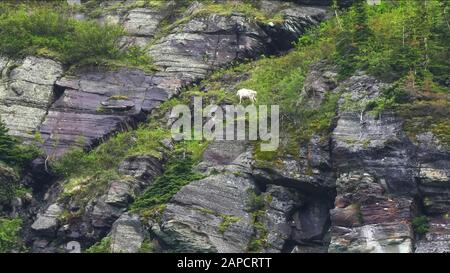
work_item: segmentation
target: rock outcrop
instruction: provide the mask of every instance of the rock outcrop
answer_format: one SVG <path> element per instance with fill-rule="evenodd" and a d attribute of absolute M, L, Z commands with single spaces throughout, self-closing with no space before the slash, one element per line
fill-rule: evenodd
<path fill-rule="evenodd" d="M 247 58 L 254 58 L 262 54 L 271 54 L 289 49 L 292 43 L 303 33 L 308 26 L 312 26 L 325 19 L 326 10 L 321 8 L 307 7 L 301 7 L 293 5 L 282 5 L 281 3 L 273 2 L 277 10 L 284 14 L 285 21 L 281 24 L 263 24 L 255 22 L 243 14 L 235 13 L 229 16 L 214 14 L 203 16 L 196 16 L 187 22 L 176 27 L 167 35 L 150 47 L 149 53 L 153 58 L 156 65 L 162 68 L 163 74 L 180 75 L 183 80 L 193 82 L 206 76 L 212 70 L 235 61 Z"/>
<path fill-rule="evenodd" d="M 57 157 L 75 146 L 80 146 L 84 148 L 91 147 L 113 133 L 131 126 L 136 122 L 143 119 L 147 113 L 170 97 L 170 91 L 160 85 L 163 80 L 138 70 L 123 69 L 118 71 L 80 71 L 75 75 L 65 76 L 56 82 L 56 88 L 61 94 L 57 100 L 51 106 L 40 129 L 44 144 L 44 148 L 47 154 Z"/>
<path fill-rule="evenodd" d="M 267 237 L 267 245 L 264 251 L 271 252 L 289 252 L 293 251 L 302 252 L 308 252 L 308 250 L 313 248 L 317 251 L 322 248 L 321 253 L 326 249 L 326 240 L 324 237 L 328 230 L 329 224 L 329 217 L 328 215 L 329 205 L 326 200 L 309 198 L 299 190 L 274 185 L 270 185 L 267 189 L 266 194 L 271 197 L 266 211 L 266 215 L 262 217 L 266 223 L 268 232 Z"/>
<path fill-rule="evenodd" d="M 414 207 L 412 199 L 389 196 L 385 187 L 371 175 L 367 173 L 350 172 L 341 176 L 337 180 L 338 195 L 335 202 L 336 206 L 331 212 L 331 219 L 332 223 L 331 234 L 332 239 L 329 248 L 329 252 L 354 252 L 387 253 L 397 252 L 400 253 L 411 253 L 413 249 L 413 240 L 414 238 L 411 220 L 414 214 Z"/>
<path fill-rule="evenodd" d="M 123 162 L 117 170 L 123 179 L 111 180 L 106 187 L 98 189 L 96 194 L 86 199 L 80 200 L 75 196 L 59 200 L 59 204 L 68 216 L 69 219 L 64 219 L 64 225 L 58 229 L 58 237 L 68 240 L 83 240 L 87 242 L 93 242 L 97 241 L 110 233 L 113 226 L 120 222 L 118 219 L 123 217 L 127 211 L 130 203 L 134 200 L 135 196 L 139 194 L 154 181 L 155 178 L 163 173 L 162 162 L 158 159 L 148 156 L 141 156 L 137 157 L 131 157 Z M 119 232 L 116 238 L 118 240 L 117 252 L 127 252 L 127 250 L 122 248 L 119 237 L 123 234 Z M 118 228 L 123 228 L 122 223 Z"/>
<path fill-rule="evenodd" d="M 152 40 L 161 28 L 160 24 L 166 17 L 170 15 L 176 5 L 176 2 L 169 1 L 161 2 L 160 7 L 146 7 L 134 1 L 113 0 L 115 1 L 105 1 L 100 3 L 98 8 L 101 12 L 98 14 L 94 14 L 94 16 L 100 24 L 117 24 L 122 25 L 126 33 L 122 40 L 122 47 L 136 46 L 145 48 Z"/>
<path fill-rule="evenodd" d="M 351 171 L 361 169 L 383 179 L 391 193 L 414 195 L 417 191 L 417 186 L 414 177 L 415 166 L 414 157 L 414 148 L 402 129 L 402 121 L 392 113 L 384 112 L 377 116 L 367 110 L 369 103 L 378 97 L 387 86 L 374 78 L 362 74 L 351 78 L 338 87 L 343 94 L 339 104 L 338 120 L 332 136 L 333 146 L 333 164 L 341 172 Z"/>
<path fill-rule="evenodd" d="M 330 252 L 412 252 L 414 236 L 411 221 L 416 212 L 416 206 L 414 200 L 418 193 L 415 177 L 415 148 L 404 133 L 401 120 L 392 113 L 384 112 L 376 116 L 368 110 L 368 106 L 372 100 L 376 99 L 387 85 L 363 74 L 359 74 L 350 78 L 336 88 L 342 93 L 338 108 L 339 118 L 332 134 L 333 153 L 333 166 L 340 175 L 336 181 L 337 195 L 334 208 L 331 212 L 331 219 L 332 223 L 331 234 Z"/>
<path fill-rule="evenodd" d="M 114 224 L 111 231 L 110 235 L 111 241 L 110 245 L 110 249 L 112 253 L 135 253 L 139 252 L 141 248 L 145 238 L 145 232 L 144 228 L 141 223 L 139 216 L 135 215 L 123 214 Z"/>
<path fill-rule="evenodd" d="M 44 213 L 38 215 L 37 219 L 34 222 L 31 227 L 34 231 L 42 235 L 50 237 L 54 236 L 57 230 L 59 223 L 58 217 L 59 217 L 62 212 L 62 208 L 57 204 L 52 204 L 46 209 Z"/>
<path fill-rule="evenodd" d="M 45 58 L 29 56 L 21 60 L 12 60 L 0 56 L 0 115 L 3 121 L 9 129 L 11 135 L 22 137 L 29 140 L 33 139 L 47 113 L 48 109 L 53 102 L 57 95 L 54 90 L 53 86 L 56 81 L 63 73 L 63 69 L 61 64 L 55 61 Z"/>
<path fill-rule="evenodd" d="M 416 253 L 450 253 L 450 228 L 449 224 L 450 202 L 450 153 L 436 138 L 431 132 L 418 135 L 416 138 L 418 148 L 417 152 L 418 170 L 417 175 L 419 191 L 422 198 L 422 204 L 429 221 L 427 227 L 428 231 L 424 234 L 419 234 L 421 235 L 416 245 Z"/>
<path fill-rule="evenodd" d="M 425 211 L 430 215 L 443 215 L 449 213 L 450 199 L 450 152 L 442 145 L 439 142 L 431 132 L 427 133 L 419 134 L 416 138 L 418 148 L 417 153 L 418 168 L 417 177 L 419 184 L 419 189 L 424 200 Z"/>
<path fill-rule="evenodd" d="M 301 97 L 308 98 L 312 105 L 312 107 L 319 106 L 322 104 L 325 98 L 326 94 L 337 87 L 338 81 L 338 74 L 335 67 L 331 67 L 325 62 L 319 62 L 319 63 L 312 65 L 308 74 L 305 80 L 303 94 L 302 92 Z"/>
<path fill-rule="evenodd" d="M 148 156 L 141 156 L 139 157 L 132 157 L 123 162 L 119 168 L 119 173 L 124 176 L 124 179 L 110 182 L 104 194 L 97 198 L 91 199 L 90 203 L 85 210 L 84 217 L 87 222 L 91 224 L 97 236 L 101 237 L 105 235 L 111 227 L 115 220 L 119 218 L 127 209 L 129 204 L 133 201 L 135 196 L 143 191 L 147 187 L 151 185 L 155 178 L 162 174 L 163 169 L 162 164 L 158 159 Z"/>
<path fill-rule="evenodd" d="M 250 193 L 255 190 L 255 185 L 251 178 L 232 174 L 217 174 L 201 180 L 192 182 L 178 193 L 167 206 L 161 218 L 161 223 L 152 224 L 151 229 L 156 235 L 171 251 L 180 252 L 245 252 L 253 233 L 253 217 L 248 211 L 247 205 L 250 199 Z"/>

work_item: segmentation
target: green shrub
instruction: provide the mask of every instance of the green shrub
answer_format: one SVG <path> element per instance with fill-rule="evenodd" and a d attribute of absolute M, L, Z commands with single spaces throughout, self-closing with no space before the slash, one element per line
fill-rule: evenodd
<path fill-rule="evenodd" d="M 107 25 L 99 26 L 96 22 L 84 21 L 73 21 L 73 32 L 67 39 L 67 43 L 63 50 L 64 57 L 65 61 L 71 64 L 82 60 L 99 63 L 104 60 L 113 59 L 119 59 L 122 53 L 120 51 L 118 45 L 121 37 L 124 33 L 122 29 L 114 25 Z"/>
<path fill-rule="evenodd" d="M 251 20 L 268 23 L 268 22 L 279 23 L 283 22 L 283 18 L 282 14 L 278 13 L 270 13 L 265 10 L 259 8 L 255 1 L 249 0 L 245 0 L 237 2 L 233 1 L 225 1 L 217 3 L 212 1 L 211 0 L 209 4 L 206 0 L 206 4 L 198 10 L 196 10 L 193 16 L 201 16 L 207 14 L 215 14 L 230 15 L 237 12 L 241 13 L 245 15 Z"/>
<path fill-rule="evenodd" d="M 76 204 L 82 208 L 92 199 L 96 197 L 107 189 L 108 184 L 112 181 L 116 181 L 121 178 L 117 173 L 116 170 L 104 170 L 89 176 L 82 176 L 72 177 L 68 179 L 64 182 L 61 198 L 73 198 L 72 202 Z"/>
<path fill-rule="evenodd" d="M 0 119 L 0 173 L 1 177 L 0 190 L 0 204 L 7 203 L 13 198 L 23 196 L 27 191 L 19 185 L 19 179 L 16 174 L 17 172 L 21 172 L 22 170 L 28 162 L 40 155 L 40 150 L 33 146 L 20 145 L 17 140 L 7 134 L 8 130 Z M 5 162 L 8 166 L 4 165 Z"/>
<path fill-rule="evenodd" d="M 233 224 L 239 222 L 241 219 L 238 217 L 230 215 L 221 215 L 222 221 L 219 226 L 219 232 L 222 234 L 224 234 L 229 227 Z"/>
<path fill-rule="evenodd" d="M 152 125 L 142 125 L 132 131 L 120 132 L 113 136 L 96 148 L 89 152 L 85 152 L 80 148 L 76 148 L 57 160 L 51 163 L 53 169 L 56 173 L 66 177 L 79 176 L 90 176 L 102 171 L 115 170 L 121 162 L 128 157 L 142 155 L 150 155 L 158 158 L 162 156 L 159 150 L 163 146 L 159 143 L 168 136 L 168 132 L 165 130 Z"/>
<path fill-rule="evenodd" d="M 131 209 L 137 210 L 149 208 L 158 205 L 165 204 L 184 186 L 195 180 L 203 179 L 203 176 L 197 173 L 192 170 L 194 162 L 190 156 L 183 157 L 183 155 L 177 155 L 177 158 L 172 158 L 166 167 L 166 170 L 163 175 L 156 179 L 156 181 L 131 205 Z"/>
<path fill-rule="evenodd" d="M 247 247 L 249 252 L 258 252 L 268 245 L 267 244 L 268 228 L 263 218 L 266 217 L 267 209 L 268 204 L 271 202 L 271 196 L 267 194 L 257 194 L 253 189 L 248 190 L 249 198 L 246 205 L 247 211 L 251 213 L 252 217 L 252 223 L 254 231 L 252 236 Z"/>
<path fill-rule="evenodd" d="M 429 229 L 429 218 L 423 215 L 422 216 L 418 216 L 413 219 L 412 222 L 413 228 L 416 233 L 422 235 L 427 233 Z"/>
<path fill-rule="evenodd" d="M 2 5 L 3 12 L 0 13 L 0 55 L 5 55 L 14 58 L 18 58 L 32 54 L 42 55 L 60 60 L 66 64 L 123 66 L 135 66 L 149 70 L 153 69 L 152 60 L 144 52 L 133 47 L 129 49 L 121 50 L 120 45 L 121 38 L 126 33 L 119 25 L 101 25 L 94 21 L 86 20 L 80 21 L 73 18 L 70 14 L 71 10 L 62 3 L 41 3 L 37 5 Z"/>
<path fill-rule="evenodd" d="M 138 252 L 141 253 L 153 253 L 154 249 L 154 247 L 153 242 L 147 239 L 145 239 L 142 243 L 142 244 Z"/>
<path fill-rule="evenodd" d="M 9 131 L 4 124 L 3 124 L 0 119 L 0 160 L 3 161 L 7 162 L 15 159 L 14 148 L 17 144 L 17 141 L 10 136 L 8 134 L 8 130 Z"/>
<path fill-rule="evenodd" d="M 0 205 L 7 204 L 8 204 L 11 199 L 16 196 L 18 189 L 20 189 L 19 179 L 14 170 L 4 165 L 0 162 Z"/>
<path fill-rule="evenodd" d="M 268 229 L 265 223 L 261 222 L 259 218 L 264 216 L 256 214 L 255 214 L 253 215 L 254 219 L 253 224 L 254 229 L 254 233 L 249 242 L 247 249 L 250 252 L 260 252 L 263 248 L 267 246 L 268 242 L 267 243 L 268 237 Z"/>
<path fill-rule="evenodd" d="M 21 145 L 18 140 L 8 135 L 8 130 L 4 124 L 0 121 L 0 160 L 13 167 L 22 168 L 28 163 L 32 160 L 41 155 L 42 151 L 35 146 L 31 145 Z"/>
<path fill-rule="evenodd" d="M 145 50 L 140 47 L 136 46 L 132 46 L 127 49 L 127 50 L 124 55 L 122 62 L 124 63 L 124 65 L 133 67 L 141 69 L 145 71 L 150 71 L 156 69 L 153 65 L 153 60 L 145 51 Z"/>
<path fill-rule="evenodd" d="M 439 142 L 447 148 L 450 148 L 450 126 L 447 125 L 450 123 L 450 101 L 447 99 L 441 99 L 426 100 L 418 100 L 405 104 L 401 104 L 396 107 L 397 112 L 405 121 L 403 128 L 407 134 L 413 141 L 417 140 L 417 135 L 428 132 L 432 132 Z"/>
<path fill-rule="evenodd" d="M 448 118 L 443 121 L 438 122 L 432 125 L 432 131 L 433 133 L 440 142 L 448 149 L 450 149 L 450 118 Z"/>
<path fill-rule="evenodd" d="M 266 204 L 266 202 L 265 195 L 261 194 L 257 194 L 254 190 L 250 189 L 248 192 L 249 196 L 246 206 L 247 211 L 252 212 L 260 211 L 261 210 L 265 208 Z"/>
<path fill-rule="evenodd" d="M 19 233 L 22 226 L 22 220 L 18 218 L 10 219 L 0 218 L 0 253 L 15 251 L 20 251 L 23 246 L 20 240 Z"/>
<path fill-rule="evenodd" d="M 89 253 L 110 253 L 111 251 L 111 237 L 107 236 L 108 237 L 104 237 L 101 241 L 96 243 L 89 248 L 84 252 Z"/>
<path fill-rule="evenodd" d="M 161 159 L 163 146 L 161 142 L 169 133 L 165 130 L 148 124 L 144 124 L 132 131 L 118 133 L 91 151 L 87 152 L 80 148 L 75 148 L 60 158 L 50 162 L 53 171 L 58 175 L 66 179 L 63 185 L 63 198 L 70 198 L 81 207 L 85 206 L 89 200 L 104 192 L 109 182 L 119 179 L 126 179 L 126 177 L 121 177 L 117 171 L 119 164 L 129 157 L 134 156 L 153 156 Z"/>

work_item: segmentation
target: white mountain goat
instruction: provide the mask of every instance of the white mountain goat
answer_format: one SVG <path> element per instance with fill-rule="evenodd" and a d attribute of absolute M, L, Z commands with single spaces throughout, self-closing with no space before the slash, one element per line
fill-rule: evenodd
<path fill-rule="evenodd" d="M 240 100 L 240 104 L 241 104 L 243 99 L 247 98 L 250 99 L 251 102 L 256 102 L 257 91 L 252 90 L 248 89 L 239 89 L 241 90 L 237 91 L 237 96 L 238 96 Z"/>

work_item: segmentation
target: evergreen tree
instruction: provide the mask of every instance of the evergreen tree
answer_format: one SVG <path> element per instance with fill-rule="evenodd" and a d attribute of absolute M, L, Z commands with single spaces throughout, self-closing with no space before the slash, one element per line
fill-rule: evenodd
<path fill-rule="evenodd" d="M 41 155 L 41 150 L 37 146 L 33 145 L 23 145 L 17 140 L 9 135 L 8 134 L 8 128 L 0 121 L 0 160 L 7 164 L 11 166 L 22 168 L 30 161 Z"/>
<path fill-rule="evenodd" d="M 14 151 L 17 144 L 17 141 L 12 138 L 12 137 L 8 135 L 8 130 L 4 124 L 3 124 L 0 119 L 0 160 L 6 162 L 13 160 L 14 155 Z"/>
<path fill-rule="evenodd" d="M 352 9 L 353 14 L 344 25 L 344 29 L 338 36 L 336 47 L 338 54 L 338 62 L 340 66 L 340 74 L 344 77 L 351 75 L 359 66 L 357 58 L 361 53 L 362 49 L 368 42 L 372 34 L 368 21 L 368 16 L 366 8 L 367 3 L 366 0 L 356 0 Z"/>
<path fill-rule="evenodd" d="M 422 71 L 427 71 L 430 60 L 429 59 L 429 43 L 431 32 L 430 32 L 432 24 L 431 19 L 429 15 L 428 8 L 429 8 L 427 0 L 417 1 L 416 6 L 417 4 L 417 30 L 419 37 L 420 41 L 421 61 L 421 67 Z"/>
<path fill-rule="evenodd" d="M 433 14 L 433 18 L 440 18 L 434 25 L 433 34 L 434 32 L 434 38 L 430 46 L 430 57 L 431 61 L 429 65 L 429 70 L 433 75 L 435 81 L 442 85 L 446 86 L 450 86 L 450 51 L 448 47 L 450 43 L 450 29 L 449 14 L 450 14 L 448 10 L 450 6 L 448 0 L 440 0 L 437 7 L 438 11 L 436 13 L 439 15 L 435 16 Z"/>
<path fill-rule="evenodd" d="M 363 43 L 367 42 L 371 35 L 372 34 L 368 24 L 368 17 L 366 7 L 367 3 L 366 0 L 356 0 L 354 6 L 356 14 L 355 23 L 355 27 L 354 40 L 357 44 L 357 46 L 362 46 Z"/>

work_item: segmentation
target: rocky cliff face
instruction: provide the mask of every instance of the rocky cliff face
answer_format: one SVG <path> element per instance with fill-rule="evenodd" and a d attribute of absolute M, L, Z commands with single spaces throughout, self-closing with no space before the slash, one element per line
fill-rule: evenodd
<path fill-rule="evenodd" d="M 193 169 L 200 176 L 184 186 L 166 203 L 145 214 L 139 214 L 129 206 L 166 171 L 176 146 L 171 139 L 159 142 L 158 155 L 133 155 L 118 164 L 118 175 L 92 191 L 88 185 L 94 185 L 96 177 L 81 177 L 75 186 L 68 187 L 64 179 L 48 175 L 45 159 L 34 160 L 21 182 L 34 188 L 33 200 L 20 200 L 13 209 L 28 219 L 22 233 L 32 252 L 65 252 L 67 242 L 79 241 L 83 250 L 101 241 L 112 252 L 131 252 L 148 251 L 147 246 L 152 245 L 152 251 L 173 252 L 387 252 L 450 252 L 448 211 L 450 206 L 450 150 L 431 132 L 421 133 L 413 138 L 405 129 L 405 120 L 394 111 L 371 112 L 365 107 L 390 85 L 361 71 L 344 80 L 339 79 L 336 68 L 323 61 L 311 65 L 299 98 L 318 108 L 325 104 L 329 95 L 339 96 L 328 134 L 316 133 L 288 155 L 281 155 L 275 162 L 256 159 L 254 143 L 243 141 L 209 142 Z M 252 20 L 246 13 L 202 13 L 203 3 L 195 1 L 180 14 L 171 14 L 174 3 L 170 1 L 161 7 L 133 7 L 133 1 L 109 1 L 100 6 L 99 23 L 114 22 L 122 25 L 128 34 L 123 39 L 123 47 L 140 46 L 153 58 L 157 70 L 153 72 L 124 68 L 112 71 L 105 69 L 83 69 L 68 71 L 59 63 L 48 58 L 30 56 L 18 61 L 0 57 L 0 115 L 12 134 L 31 142 L 38 134 L 47 159 L 58 159 L 74 147 L 92 149 L 119 131 L 130 130 L 157 112 L 160 105 L 184 92 L 184 87 L 198 84 L 200 89 L 208 93 L 208 87 L 199 82 L 217 69 L 263 55 L 284 54 L 306 30 L 326 19 L 328 1 L 320 1 L 319 7 L 315 1 L 261 1 L 259 8 L 267 12 L 280 14 L 282 20 L 278 22 Z M 223 79 L 222 88 L 231 93 L 245 78 L 245 72 Z M 429 228 L 422 234 L 417 234 L 415 221 L 421 213 L 430 216 Z M 17 179 L 10 169 L 0 167 L 0 181 L 7 183 Z M 167 126 L 168 113 L 158 113 L 159 127 Z M 87 188 L 90 192 L 80 198 L 77 193 Z M 175 22 L 170 28 L 164 27 L 166 21 Z"/>
<path fill-rule="evenodd" d="M 1 107 L 0 112 L 12 135 L 28 138 L 33 138 L 32 133 L 38 129 L 46 115 L 49 108 L 55 98 L 53 87 L 54 83 L 63 73 L 62 65 L 52 60 L 31 56 L 17 61 L 2 57 L 0 60 L 0 69 L 2 74 L 0 92 L 0 103 Z"/>
<path fill-rule="evenodd" d="M 317 24 L 325 18 L 326 10 L 322 8 L 304 7 L 272 1 L 263 1 L 260 9 L 268 9 L 283 16 L 283 22 L 277 25 L 254 22 L 244 14 L 191 16 L 203 7 L 200 2 L 194 2 L 181 16 L 189 19 L 164 32 L 159 25 L 174 4 L 170 2 L 160 9 L 140 8 L 133 8 L 133 2 L 107 1 L 100 8 L 102 15 L 98 20 L 102 23 L 120 23 L 128 33 L 124 38 L 124 46 L 138 45 L 143 46 L 151 42 L 151 46 L 145 46 L 158 68 L 156 74 L 127 69 L 116 71 L 78 71 L 65 76 L 61 65 L 51 60 L 33 57 L 28 57 L 18 63 L 5 59 L 1 60 L 2 80 L 1 100 L 3 105 L 0 112 L 14 135 L 31 137 L 34 132 L 41 134 L 47 155 L 59 156 L 75 145 L 86 147 L 90 147 L 117 131 L 140 120 L 155 107 L 177 93 L 181 88 L 206 77 L 208 73 L 227 64 L 265 54 L 274 54 L 289 49 L 294 41 L 310 26 Z M 152 38 L 159 33 L 160 38 Z M 118 4 L 123 4 L 118 8 L 114 9 Z"/>

